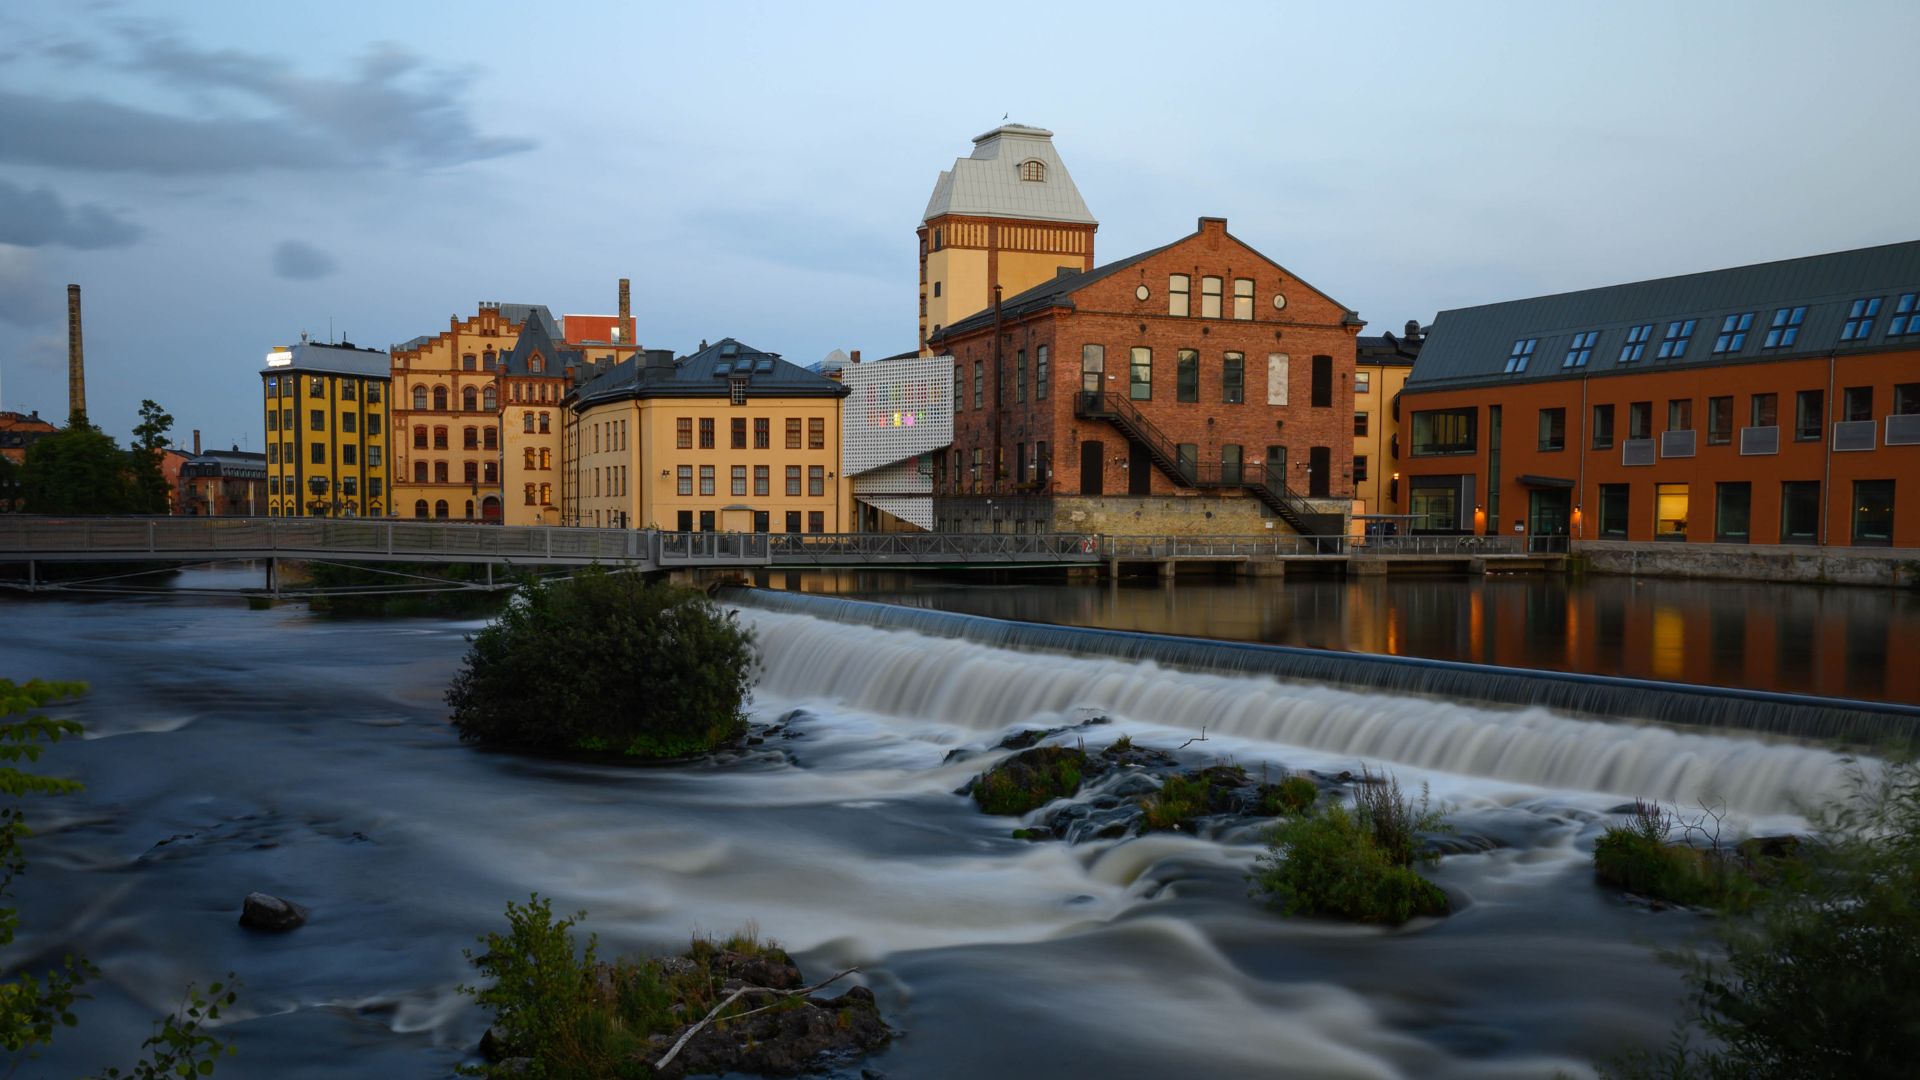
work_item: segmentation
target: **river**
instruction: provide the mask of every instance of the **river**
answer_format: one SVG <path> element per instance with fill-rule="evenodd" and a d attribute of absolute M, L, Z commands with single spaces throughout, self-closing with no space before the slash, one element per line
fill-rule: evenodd
<path fill-rule="evenodd" d="M 1838 790 L 1843 764 L 1821 748 L 1156 669 L 1101 659 L 1030 654 L 747 608 L 766 657 L 754 715 L 770 722 L 799 707 L 798 734 L 724 763 L 669 769 L 603 767 L 478 752 L 453 738 L 440 697 L 478 620 L 322 620 L 293 605 L 262 612 L 188 596 L 131 599 L 6 601 L 0 675 L 87 680 L 93 692 L 63 713 L 85 722 L 87 737 L 52 749 L 40 768 L 85 782 L 84 794 L 33 801 L 29 870 L 14 883 L 24 925 L 9 962 L 81 949 L 105 969 L 73 1030 L 20 1075 L 68 1077 L 124 1061 L 184 984 L 239 973 L 242 1000 L 220 1032 L 240 1045 L 218 1074 L 240 1077 L 444 1077 L 472 1052 L 485 1020 L 456 989 L 473 974 L 461 951 L 503 923 L 502 905 L 538 889 L 563 910 L 585 909 L 604 952 L 676 949 L 693 930 L 728 931 L 749 922 L 789 947 L 809 975 L 857 963 L 901 1038 L 865 1065 L 890 1077 L 1503 1077 L 1590 1076 L 1592 1060 L 1665 1039 L 1681 984 L 1652 950 L 1703 939 L 1705 920 L 1683 912 L 1650 913 L 1593 886 L 1588 858 L 1608 809 L 1637 794 L 1725 797 L 1744 828 L 1792 828 L 1793 798 Z M 1113 721 L 1085 733 L 1171 747 L 1212 726 L 1188 756 L 1274 769 L 1390 764 L 1405 783 L 1429 782 L 1469 847 L 1432 870 L 1457 913 L 1390 931 L 1279 917 L 1250 900 L 1243 876 L 1261 847 L 1250 829 L 1205 839 L 1171 835 L 1072 846 L 1012 841 L 1013 820 L 983 816 L 953 792 L 995 755 L 948 763 L 950 750 L 991 747 L 1006 731 L 1098 715 Z M 235 925 L 242 896 L 266 890 L 312 907 L 310 924 L 285 936 L 252 935 Z M 1512 747 L 1492 755 L 1448 753 L 1463 740 Z M 555 645 L 553 679 L 586 661 Z"/>

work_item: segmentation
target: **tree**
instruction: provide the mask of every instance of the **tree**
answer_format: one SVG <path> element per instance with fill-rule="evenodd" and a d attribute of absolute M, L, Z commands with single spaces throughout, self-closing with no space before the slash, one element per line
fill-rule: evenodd
<path fill-rule="evenodd" d="M 27 450 L 23 491 L 28 512 L 43 514 L 106 514 L 138 512 L 144 503 L 135 497 L 130 480 L 129 459 L 112 438 L 83 420 L 38 441 Z"/>
<path fill-rule="evenodd" d="M 167 444 L 166 436 L 173 424 L 173 418 L 151 399 L 144 399 L 139 409 L 140 423 L 133 428 L 134 444 L 130 452 L 133 461 L 130 489 L 134 513 L 163 514 L 171 508 L 171 487 L 166 480 L 162 466 L 162 454 Z"/>

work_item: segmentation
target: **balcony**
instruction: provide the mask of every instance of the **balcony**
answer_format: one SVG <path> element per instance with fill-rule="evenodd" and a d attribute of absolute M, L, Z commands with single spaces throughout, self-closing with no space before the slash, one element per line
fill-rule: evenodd
<path fill-rule="evenodd" d="M 1913 445 L 1920 445 L 1920 413 L 1889 415 L 1886 419 L 1886 426 L 1884 444 L 1888 446 Z"/>
<path fill-rule="evenodd" d="M 1780 442 L 1780 429 L 1777 425 L 1764 427 L 1748 427 L 1741 430 L 1739 452 L 1742 456 L 1771 455 L 1778 454 Z"/>
<path fill-rule="evenodd" d="M 1870 420 L 1836 422 L 1833 426 L 1833 436 L 1832 449 L 1836 452 L 1848 452 L 1871 451 L 1876 448 L 1876 423 Z"/>
<path fill-rule="evenodd" d="M 1622 466 L 1653 466 L 1656 461 L 1656 442 L 1650 438 L 1628 439 L 1622 442 Z"/>
<path fill-rule="evenodd" d="M 1697 431 L 1690 429 L 1665 431 L 1660 435 L 1660 458 L 1690 458 L 1695 456 L 1697 447 Z"/>

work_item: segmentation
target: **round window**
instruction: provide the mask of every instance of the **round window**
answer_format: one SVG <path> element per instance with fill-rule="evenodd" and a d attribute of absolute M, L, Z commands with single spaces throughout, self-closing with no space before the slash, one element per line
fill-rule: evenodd
<path fill-rule="evenodd" d="M 1145 301 L 1151 296 L 1151 289 L 1144 283 L 1137 286 L 1136 291 L 1136 296 L 1138 300 Z"/>
<path fill-rule="evenodd" d="M 1287 301 L 1283 295 L 1276 293 L 1273 298 L 1273 305 L 1277 310 L 1285 308 Z"/>

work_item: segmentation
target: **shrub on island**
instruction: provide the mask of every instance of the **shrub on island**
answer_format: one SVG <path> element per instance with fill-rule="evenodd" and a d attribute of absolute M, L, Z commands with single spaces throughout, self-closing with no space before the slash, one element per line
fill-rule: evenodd
<path fill-rule="evenodd" d="M 981 775 L 973 784 L 971 795 L 984 812 L 997 815 L 1023 815 L 1058 798 L 1071 796 L 1079 791 L 1088 764 L 1086 752 L 1077 748 L 1049 746 L 1028 749 L 1007 759 Z"/>
<path fill-rule="evenodd" d="M 519 749 L 603 753 L 641 759 L 671 759 L 708 752 L 742 735 L 755 662 L 751 631 L 698 591 L 591 568 L 566 581 L 526 583 L 499 617 L 471 638 L 469 651 L 445 698 L 462 741 Z"/>
<path fill-rule="evenodd" d="M 1770 860 L 1760 860 L 1750 869 L 1737 850 L 1718 843 L 1717 824 L 1710 835 L 1694 819 L 1685 823 L 1683 842 L 1670 840 L 1678 816 L 1656 803 L 1637 799 L 1625 825 L 1610 825 L 1594 845 L 1595 880 L 1602 884 L 1666 903 L 1738 912 L 1751 908 L 1759 890 L 1755 875 L 1767 871 Z M 1692 842 L 1698 834 L 1701 846 Z"/>
<path fill-rule="evenodd" d="M 1281 821 L 1269 834 L 1269 851 L 1258 859 L 1252 879 L 1273 906 L 1288 914 L 1332 916 L 1363 922 L 1397 925 L 1417 916 L 1443 916 L 1451 910 L 1445 893 L 1413 869 L 1416 863 L 1435 861 L 1437 856 L 1418 842 L 1418 834 L 1447 829 L 1425 792 L 1417 802 L 1405 796 L 1391 774 L 1379 776 L 1363 771 L 1353 810 L 1338 802 L 1321 803 L 1315 811 Z"/>

